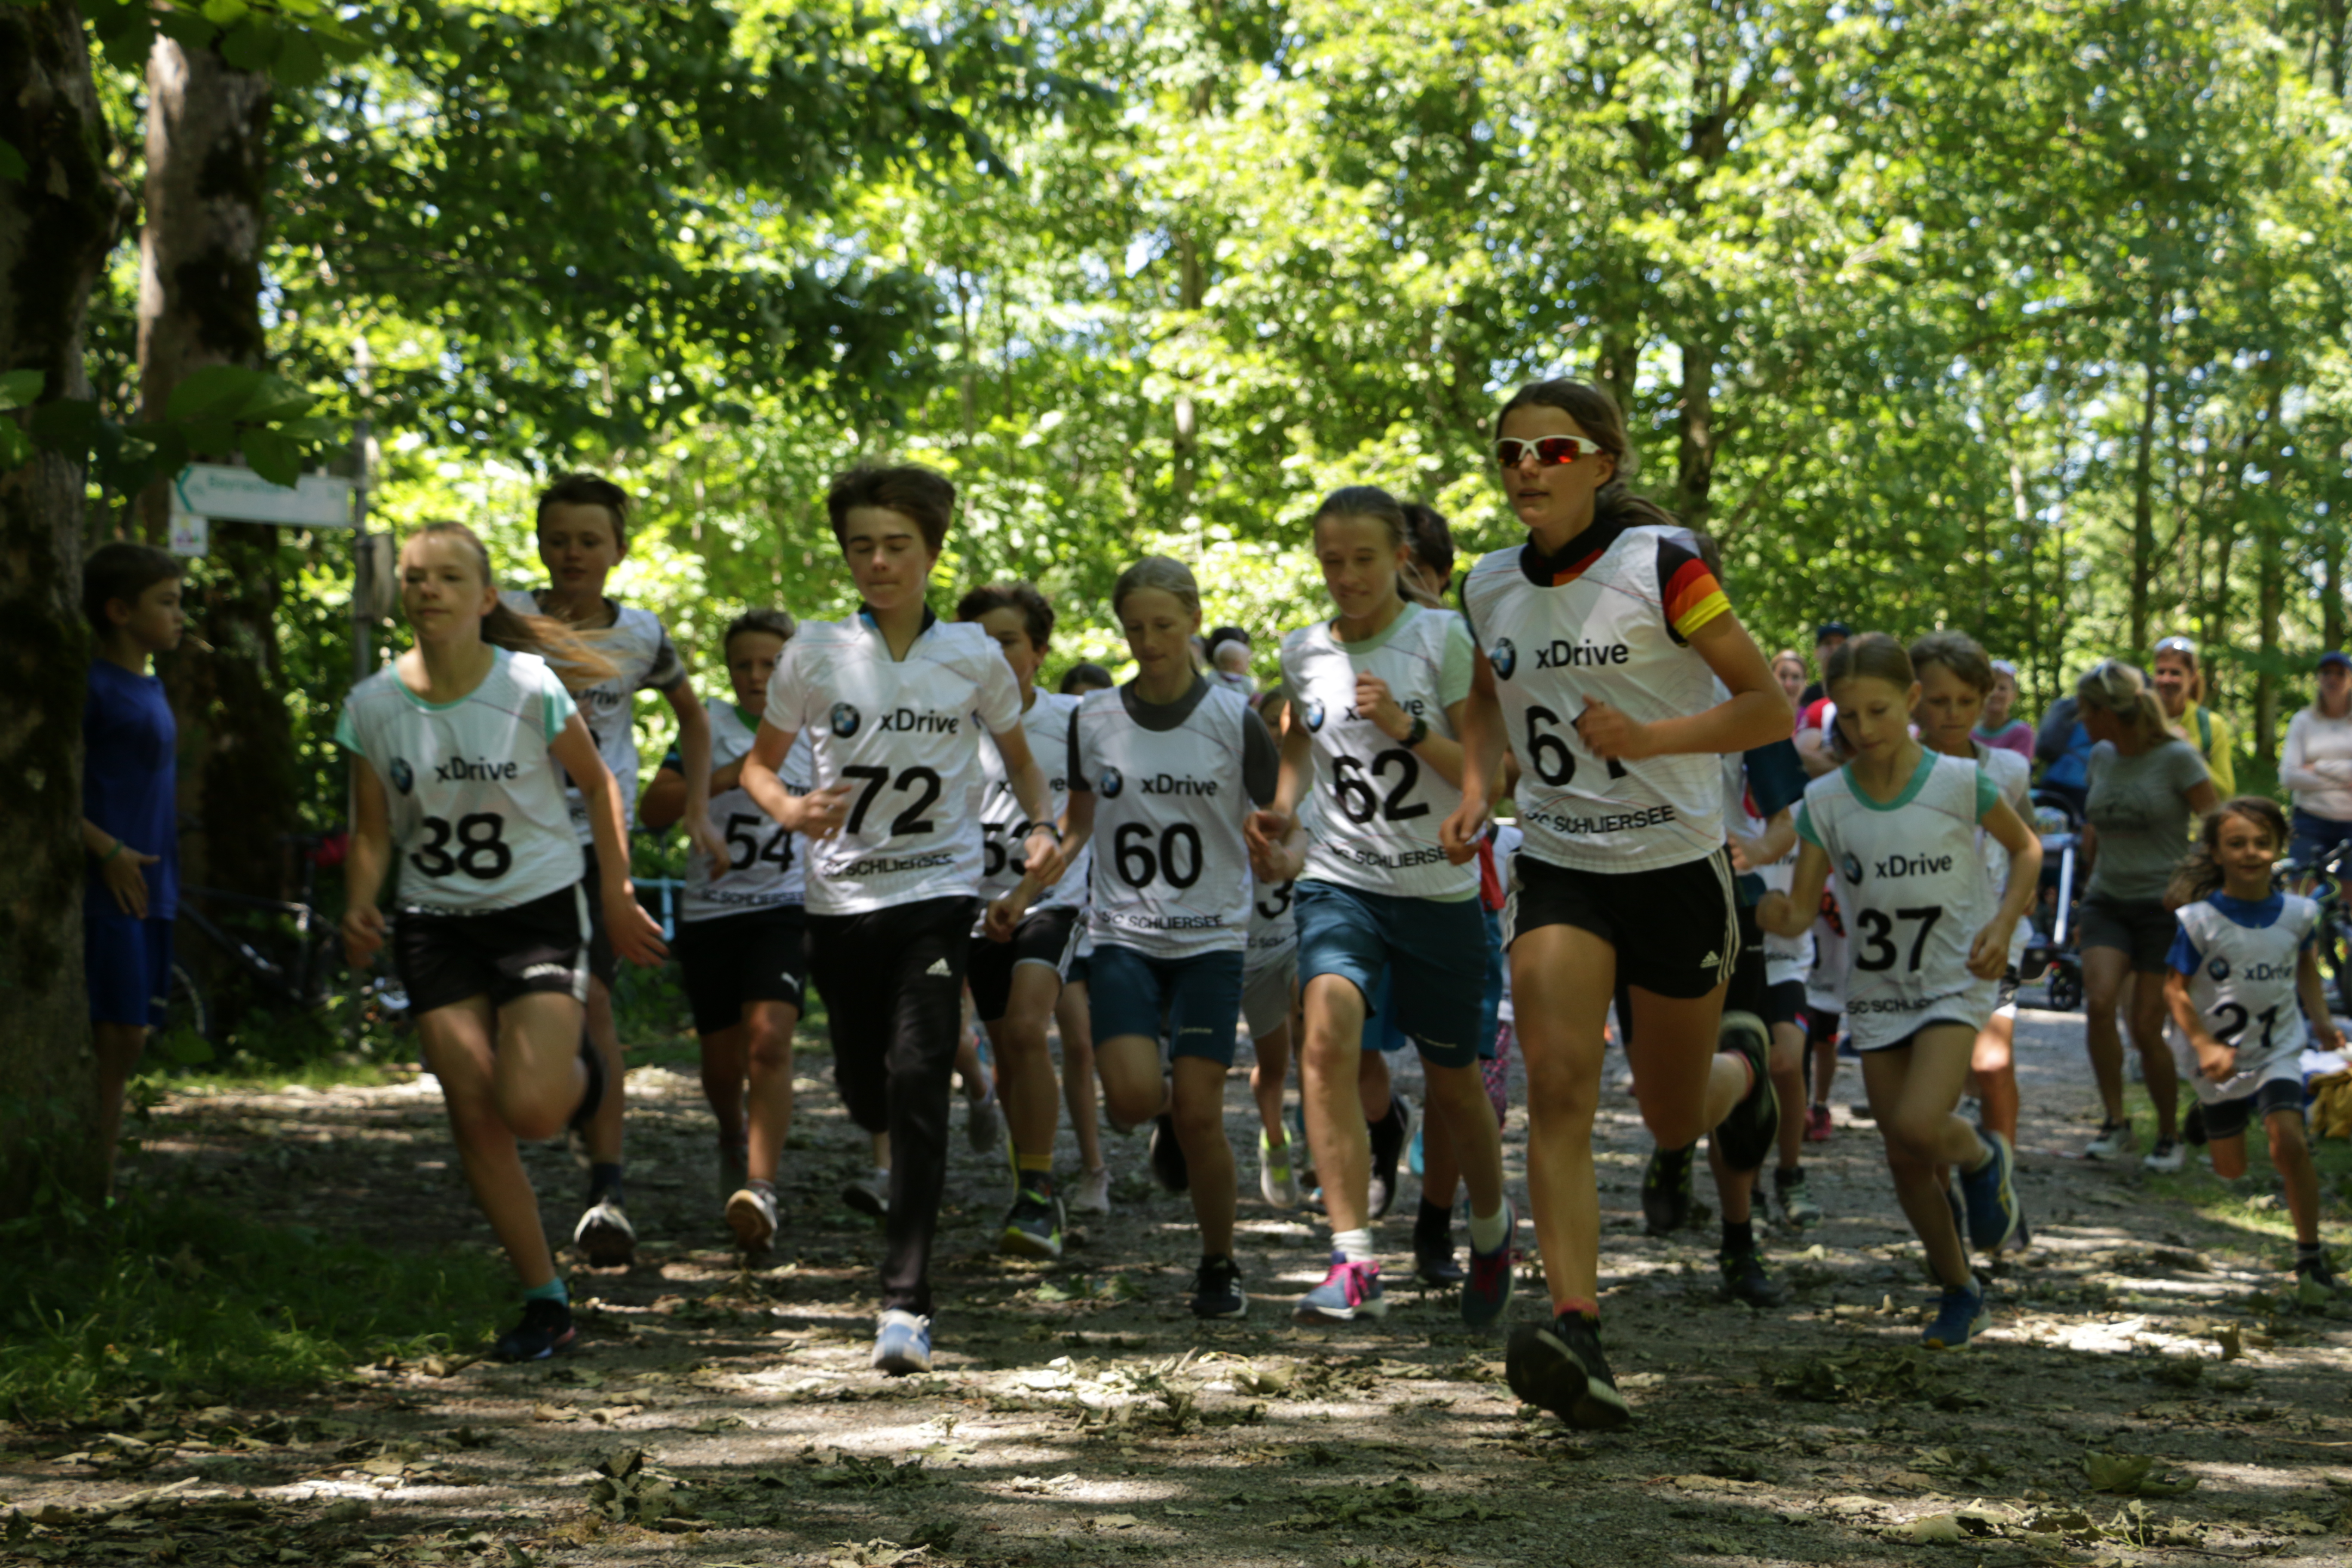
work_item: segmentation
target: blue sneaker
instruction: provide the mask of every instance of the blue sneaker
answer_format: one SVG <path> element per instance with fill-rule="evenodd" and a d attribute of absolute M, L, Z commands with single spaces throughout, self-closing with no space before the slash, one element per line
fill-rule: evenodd
<path fill-rule="evenodd" d="M 1982 1283 L 1973 1279 L 1967 1287 L 1947 1287 L 1942 1291 L 1936 1319 L 1924 1333 L 1923 1342 L 1928 1348 L 1957 1349 L 1965 1347 L 1976 1335 L 1989 1327 L 1990 1321 Z"/>
<path fill-rule="evenodd" d="M 1980 1255 L 1990 1256 L 2005 1247 L 2016 1231 L 2021 1218 L 2013 1187 L 2014 1152 L 2007 1138 L 1996 1131 L 1980 1134 L 1990 1150 L 1990 1157 L 1979 1171 L 1958 1173 L 1967 1217 L 1969 1240 Z"/>
<path fill-rule="evenodd" d="M 894 1309 L 881 1313 L 871 1363 L 875 1368 L 893 1376 L 929 1372 L 931 1366 L 930 1352 L 929 1319 L 906 1310 Z"/>
<path fill-rule="evenodd" d="M 1387 1309 L 1377 1261 L 1349 1262 L 1335 1252 L 1331 1255 L 1329 1269 L 1323 1282 L 1299 1300 L 1294 1309 L 1294 1321 L 1302 1324 L 1331 1324 L 1349 1322 L 1359 1319 L 1383 1317 Z"/>
<path fill-rule="evenodd" d="M 1464 1283 L 1460 1301 L 1461 1316 L 1467 1326 L 1483 1329 L 1496 1321 L 1507 1308 L 1514 1291 L 1516 1221 L 1516 1208 L 1507 1200 L 1504 1213 L 1507 1224 L 1504 1238 L 1491 1253 L 1472 1247 L 1468 1276 Z"/>
<path fill-rule="evenodd" d="M 1408 1171 L 1416 1177 L 1424 1176 L 1423 1141 L 1425 1123 L 1416 1122 L 1407 1152 L 1406 1164 Z"/>

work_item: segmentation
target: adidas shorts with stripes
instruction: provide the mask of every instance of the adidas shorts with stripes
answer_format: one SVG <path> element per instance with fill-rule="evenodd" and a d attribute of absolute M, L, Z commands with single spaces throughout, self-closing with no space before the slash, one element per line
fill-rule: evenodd
<path fill-rule="evenodd" d="M 1736 970 L 1742 947 L 1727 854 L 1721 850 L 1679 866 L 1613 874 L 1565 868 L 1538 859 L 1525 847 L 1512 860 L 1512 876 L 1502 920 L 1506 950 L 1523 933 L 1547 925 L 1567 925 L 1592 932 L 1614 945 L 1620 983 L 1667 997 L 1687 999 L 1704 996 Z"/>

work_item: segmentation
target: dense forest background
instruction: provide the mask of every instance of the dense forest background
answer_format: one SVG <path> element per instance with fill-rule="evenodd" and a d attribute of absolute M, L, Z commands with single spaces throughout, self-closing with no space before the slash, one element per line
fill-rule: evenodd
<path fill-rule="evenodd" d="M 1630 410 L 1643 489 L 1724 541 L 1734 596 L 1763 641 L 1803 647 L 1823 616 L 1906 633 L 1949 624 L 2021 663 L 2034 712 L 2090 658 L 2185 630 L 2210 649 L 2220 700 L 2264 757 L 2304 692 L 2310 656 L 2343 638 L 2344 503 L 2352 498 L 2345 0 L 1901 5 L 1616 0 L 1574 10 L 1507 0 L 1082 0 L 1059 5 L 507 1 L 356 12 L 357 58 L 282 63 L 258 110 L 258 299 L 266 362 L 373 442 L 373 527 L 457 517 L 489 533 L 514 581 L 530 579 L 530 496 L 551 471 L 604 468 L 645 498 L 619 592 L 658 611 L 693 650 L 746 603 L 827 616 L 848 605 L 819 504 L 831 472 L 883 453 L 946 468 L 968 498 L 945 577 L 1032 576 L 1063 608 L 1062 659 L 1114 657 L 1106 593 L 1123 561 L 1162 549 L 1201 567 L 1214 618 L 1276 632 L 1320 602 L 1301 521 L 1325 489 L 1367 480 L 1436 502 L 1474 551 L 1514 537 L 1485 458 L 1496 396 L 1524 378 L 1568 373 L 1609 384 Z M 330 823 L 342 795 L 325 734 L 348 677 L 349 538 L 287 534 L 204 564 L 215 576 L 276 575 L 268 677 L 291 707 L 302 809 Z M 142 231 L 133 213 L 93 301 L 88 356 L 99 402 L 126 422 L 139 405 Z M 122 186 L 140 192 L 156 143 L 151 68 L 100 58 L 96 71 Z M 93 471 L 89 539 L 155 525 Z"/>

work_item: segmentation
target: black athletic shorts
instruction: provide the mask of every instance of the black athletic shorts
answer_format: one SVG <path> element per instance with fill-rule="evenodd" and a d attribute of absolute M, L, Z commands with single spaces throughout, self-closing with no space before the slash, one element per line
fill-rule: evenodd
<path fill-rule="evenodd" d="M 583 885 L 586 893 L 586 907 L 589 923 L 588 973 L 610 991 L 616 984 L 617 958 L 607 930 L 602 904 L 602 884 L 597 853 L 593 845 L 583 847 L 584 868 Z"/>
<path fill-rule="evenodd" d="M 1524 932 L 1556 923 L 1591 931 L 1613 943 L 1620 984 L 1674 999 L 1701 998 L 1737 972 L 1742 946 L 1727 854 L 1722 850 L 1683 865 L 1643 871 L 1609 873 L 1563 868 L 1538 859 L 1524 850 L 1514 857 L 1510 889 L 1501 920 L 1506 950 Z"/>
<path fill-rule="evenodd" d="M 2246 1132 L 2251 1123 L 2265 1123 L 2272 1113 L 2284 1110 L 2302 1111 L 2305 1100 L 2305 1087 L 2299 1077 L 2282 1077 L 2266 1079 L 2253 1092 L 2232 1100 L 2203 1105 L 2202 1112 L 2208 1142 L 2235 1138 Z"/>
<path fill-rule="evenodd" d="M 501 910 L 466 913 L 403 908 L 394 922 L 392 942 L 395 967 L 408 995 L 411 1017 L 485 994 L 495 1007 L 530 993 L 554 993 L 585 1000 L 589 897 L 584 885 L 576 884 L 523 904 Z"/>
<path fill-rule="evenodd" d="M 1803 981 L 1791 979 L 1768 986 L 1763 1016 L 1768 1026 L 1798 1025 L 1802 1021 L 1806 1004 L 1806 987 Z"/>
<path fill-rule="evenodd" d="M 1082 910 L 1073 906 L 1055 906 L 1031 910 L 1016 928 L 1011 941 L 1001 943 L 978 936 L 971 942 L 966 967 L 966 978 L 978 1018 L 984 1024 L 1001 1021 L 1008 1011 L 1014 968 L 1026 963 L 1045 965 L 1066 981 L 1080 939 Z"/>
<path fill-rule="evenodd" d="M 679 965 L 697 1034 L 710 1035 L 740 1023 L 746 1003 L 782 1002 L 803 1011 L 803 990 L 806 969 L 806 922 L 802 906 L 785 905 L 677 923 L 670 948 Z"/>

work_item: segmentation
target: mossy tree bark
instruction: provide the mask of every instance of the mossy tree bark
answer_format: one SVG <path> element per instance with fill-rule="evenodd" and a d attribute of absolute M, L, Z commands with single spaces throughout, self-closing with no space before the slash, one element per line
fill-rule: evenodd
<path fill-rule="evenodd" d="M 216 363 L 261 366 L 268 348 L 258 304 L 273 87 L 268 76 L 230 68 L 214 48 L 192 49 L 159 35 L 150 57 L 146 203 L 139 313 L 140 374 L 146 418 L 160 419 L 173 392 L 190 372 Z M 163 670 L 181 731 L 180 797 L 183 811 L 204 826 L 182 840 L 185 879 L 265 897 L 283 896 L 288 859 L 279 836 L 297 824 L 293 736 L 285 703 L 276 621 L 291 552 L 273 526 L 230 522 L 214 526 L 208 559 L 191 575 L 190 623 L 211 648 L 184 648 Z M 160 539 L 167 527 L 168 493 L 159 481 L 142 500 L 149 537 Z"/>
<path fill-rule="evenodd" d="M 88 640 L 79 605 L 85 485 L 81 466 L 46 451 L 0 478 L 0 777 L 9 781 L 8 809 L 0 812 L 0 1218 L 24 1214 L 47 1178 L 89 1196 L 104 1179 L 91 1110 L 95 1095 L 81 947 L 80 736 Z M 109 138 L 94 89 L 83 20 L 72 0 L 50 0 L 38 6 L 0 5 L 0 136 L 26 159 L 26 179 L 0 179 L 0 372 L 44 371 L 43 400 L 88 397 L 82 342 L 88 303 L 127 211 L 127 195 L 108 172 Z"/>

